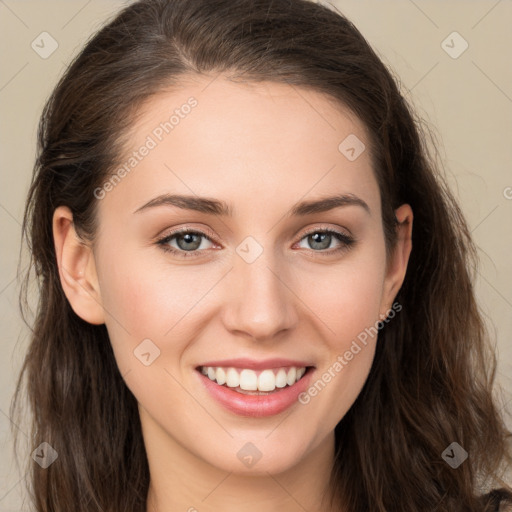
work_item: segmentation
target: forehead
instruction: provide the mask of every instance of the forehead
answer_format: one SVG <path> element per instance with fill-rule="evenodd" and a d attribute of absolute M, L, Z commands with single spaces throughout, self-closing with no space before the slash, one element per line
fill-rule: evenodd
<path fill-rule="evenodd" d="M 362 122 L 347 108 L 327 95 L 305 88 L 275 82 L 251 82 L 235 83 L 221 75 L 186 78 L 178 87 L 161 91 L 147 100 L 140 108 L 124 145 L 124 153 L 119 160 L 119 168 L 124 167 L 123 179 L 108 196 L 109 201 L 122 201 L 135 209 L 144 198 L 167 192 L 207 195 L 261 209 L 272 199 L 280 203 L 294 203 L 301 198 L 334 192 L 353 193 L 364 197 L 367 202 L 379 202 L 378 191 L 371 164 L 368 134 Z"/>

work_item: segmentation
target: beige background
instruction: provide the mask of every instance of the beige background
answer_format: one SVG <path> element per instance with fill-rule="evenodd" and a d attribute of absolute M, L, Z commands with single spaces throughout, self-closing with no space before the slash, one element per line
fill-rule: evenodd
<path fill-rule="evenodd" d="M 476 286 L 480 303 L 491 325 L 498 344 L 499 369 L 498 380 L 506 391 L 502 398 L 502 405 L 508 403 L 506 419 L 512 429 L 512 267 L 510 260 L 512 245 L 512 75 L 511 57 L 512 37 L 512 1 L 351 0 L 334 2 L 336 6 L 351 19 L 400 79 L 404 93 L 412 100 L 420 113 L 435 128 L 440 144 L 438 148 L 448 174 L 449 181 L 460 200 L 480 250 L 481 265 Z M 18 284 L 16 277 L 23 204 L 33 164 L 37 123 L 44 101 L 72 56 L 76 54 L 90 34 L 109 16 L 126 2 L 100 0 L 32 1 L 0 0 L 0 37 L 3 50 L 0 59 L 0 157 L 1 181 L 0 194 L 1 252 L 0 291 L 2 342 L 0 352 L 0 512 L 28 510 L 22 503 L 23 483 L 12 458 L 9 407 L 15 381 L 27 343 L 28 330 L 21 322 L 17 306 Z M 43 32 L 47 32 L 59 43 L 56 51 L 46 59 L 41 58 L 30 45 Z M 457 58 L 453 58 L 442 48 L 442 42 L 456 30 L 470 46 Z M 450 36 L 447 41 L 452 53 L 462 49 L 463 40 Z M 19 425 L 24 440 L 25 425 Z"/>

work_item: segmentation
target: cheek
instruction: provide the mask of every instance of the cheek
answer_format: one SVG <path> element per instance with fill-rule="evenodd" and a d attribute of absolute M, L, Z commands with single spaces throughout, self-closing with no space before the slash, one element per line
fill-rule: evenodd
<path fill-rule="evenodd" d="M 150 339 L 160 351 L 158 365 L 174 361 L 184 349 L 191 336 L 191 327 L 189 319 L 200 305 L 201 300 L 218 280 L 217 274 L 213 271 L 192 270 L 191 266 L 174 267 L 171 272 L 169 267 L 153 261 L 134 252 L 119 250 L 123 257 L 103 254 L 99 270 L 101 293 L 103 305 L 107 313 L 106 324 L 119 367 L 130 367 L 133 363 L 134 351 L 143 340 Z M 115 261 L 115 265 L 109 265 L 108 261 Z"/>
<path fill-rule="evenodd" d="M 322 322 L 326 328 L 326 332 L 331 345 L 340 349 L 367 327 L 374 325 L 379 318 L 384 279 L 384 260 L 378 257 L 378 250 L 367 254 L 361 253 L 335 266 L 328 266 L 318 269 L 315 273 L 303 274 L 300 297 L 304 297 L 308 306 Z"/>
<path fill-rule="evenodd" d="M 325 351 L 315 379 L 300 402 L 306 407 L 310 407 L 311 417 L 322 417 L 326 419 L 323 429 L 327 432 L 334 427 L 346 413 L 358 396 L 370 371 L 374 355 L 378 330 L 378 325 L 385 270 L 385 259 L 380 251 L 374 246 L 345 259 L 339 266 L 325 267 L 303 282 L 303 293 L 307 300 L 307 304 L 320 320 L 318 324 L 324 333 Z"/>

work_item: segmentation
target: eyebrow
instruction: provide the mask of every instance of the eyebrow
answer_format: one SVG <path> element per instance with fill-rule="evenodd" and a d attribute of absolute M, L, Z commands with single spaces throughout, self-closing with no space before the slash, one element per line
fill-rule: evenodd
<path fill-rule="evenodd" d="M 230 205 L 221 200 L 205 197 L 169 194 L 162 194 L 152 199 L 133 212 L 138 213 L 151 208 L 163 206 L 174 206 L 183 209 L 193 210 L 203 213 L 224 216 L 232 216 L 233 211 Z M 371 215 L 371 210 L 366 202 L 353 194 L 349 193 L 326 197 L 318 200 L 304 201 L 294 204 L 291 209 L 288 216 L 304 216 L 316 213 L 325 212 L 339 207 L 350 206 L 358 206 L 363 208 L 367 213 Z"/>

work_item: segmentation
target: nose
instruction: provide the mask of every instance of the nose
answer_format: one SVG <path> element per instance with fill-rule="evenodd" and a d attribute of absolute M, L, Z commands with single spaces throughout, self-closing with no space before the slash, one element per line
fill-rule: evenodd
<path fill-rule="evenodd" d="M 261 341 L 272 340 L 282 331 L 291 330 L 298 322 L 298 313 L 296 307 L 297 298 L 286 278 L 286 272 L 281 268 L 277 269 L 275 260 L 267 256 L 266 251 L 254 262 L 248 263 L 241 259 L 236 260 L 229 280 L 226 284 L 228 299 L 222 315 L 225 326 L 232 334 Z"/>

